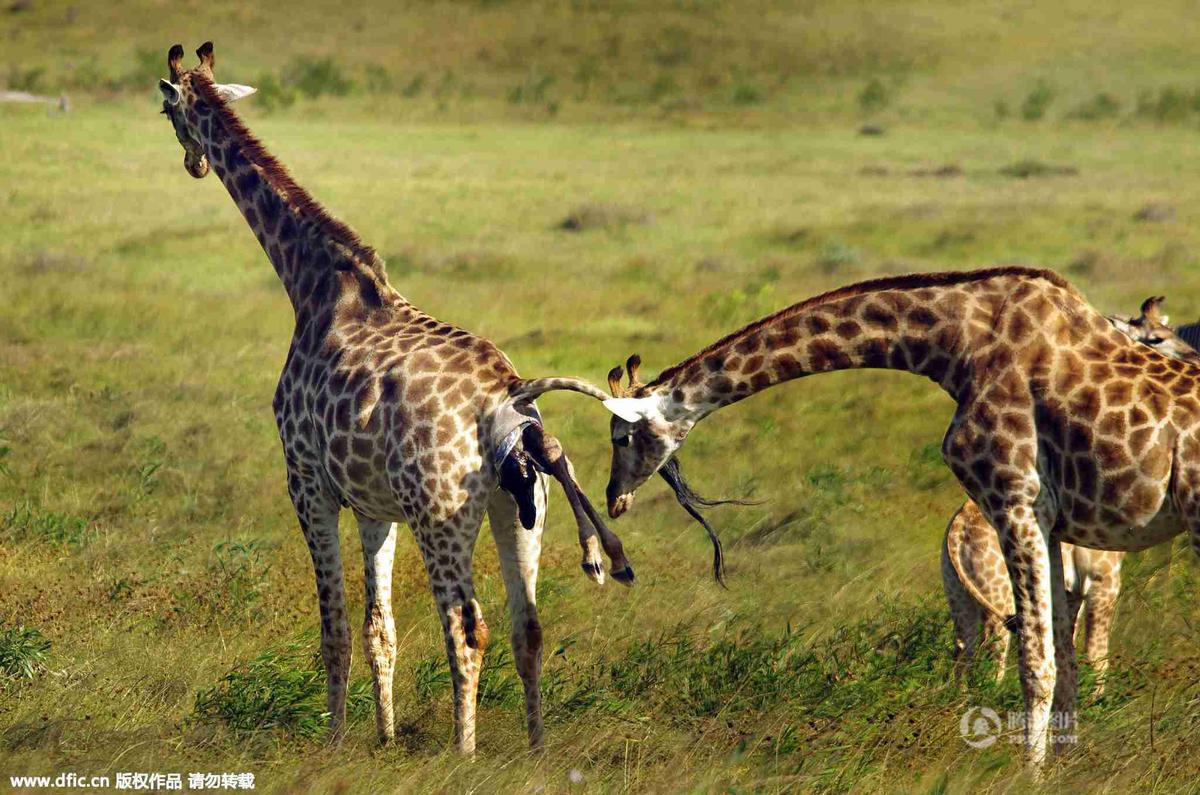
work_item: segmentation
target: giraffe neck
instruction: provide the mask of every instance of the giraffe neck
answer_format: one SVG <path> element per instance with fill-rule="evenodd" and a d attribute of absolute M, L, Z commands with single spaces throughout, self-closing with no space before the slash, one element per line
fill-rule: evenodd
<path fill-rule="evenodd" d="M 1038 277 L 1019 281 L 1026 293 L 1037 292 L 1037 278 L 1050 280 L 1044 287 L 1057 288 L 1061 280 L 1055 275 L 1029 269 L 995 269 L 996 278 L 967 280 L 956 274 L 888 278 L 856 285 L 805 301 L 741 329 L 663 373 L 648 388 L 649 393 L 660 397 L 663 412 L 669 419 L 684 418 L 696 421 L 716 410 L 781 383 L 818 373 L 850 369 L 889 369 L 906 371 L 928 377 L 957 399 L 967 384 L 974 363 L 981 354 L 990 354 L 1008 344 L 993 324 L 1013 299 L 1014 281 L 1002 276 Z M 1018 335 L 1034 332 L 1031 319 L 1029 328 L 1009 331 Z"/>
<path fill-rule="evenodd" d="M 211 165 L 269 258 L 298 315 L 315 313 L 328 306 L 351 304 L 368 308 L 406 303 L 388 283 L 382 260 L 347 226 L 333 218 L 300 186 L 216 94 L 211 83 L 193 80 L 196 93 L 190 97 L 189 113 L 195 112 L 200 142 Z"/>

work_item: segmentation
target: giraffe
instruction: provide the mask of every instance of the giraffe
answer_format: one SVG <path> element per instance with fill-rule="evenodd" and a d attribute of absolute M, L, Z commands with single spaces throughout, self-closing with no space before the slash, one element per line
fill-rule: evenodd
<path fill-rule="evenodd" d="M 941 568 L 944 589 L 955 630 L 955 679 L 960 679 L 980 644 L 989 647 L 999 661 L 997 680 L 1004 678 L 1004 663 L 1010 638 L 1004 623 L 1013 612 L 1012 590 L 998 538 L 976 505 L 969 500 L 951 517 L 942 543 Z M 1120 588 L 1120 569 L 1124 552 L 1096 550 L 1062 543 L 1065 582 L 1073 634 L 1076 629 L 1078 611 L 1082 605 L 1086 640 L 1085 655 L 1098 676 L 1096 693 L 1103 693 L 1108 662 L 1109 629 Z M 1200 355 L 1167 325 L 1170 319 L 1159 311 L 1165 297 L 1153 295 L 1142 303 L 1139 316 L 1111 315 L 1107 319 L 1121 332 L 1171 358 L 1200 364 Z"/>
<path fill-rule="evenodd" d="M 543 726 L 539 688 L 543 639 L 535 595 L 548 485 L 542 467 L 561 482 L 579 522 L 585 572 L 603 583 L 596 536 L 610 557 L 612 578 L 630 585 L 634 578 L 617 537 L 605 528 L 587 502 L 556 439 L 543 433 L 533 399 L 551 389 L 575 390 L 603 400 L 605 393 L 578 378 L 520 379 L 508 358 L 491 342 L 443 322 L 416 308 L 390 285 L 382 260 L 348 226 L 332 217 L 285 170 L 228 105 L 255 90 L 247 86 L 217 84 L 213 77 L 213 45 L 208 41 L 197 50 L 200 65 L 185 71 L 180 44 L 168 51 L 169 80 L 160 80 L 163 108 L 184 151 L 185 170 L 197 179 L 214 170 L 269 258 L 294 308 L 296 328 L 272 403 L 286 463 L 288 490 L 313 561 L 321 618 L 321 652 L 326 670 L 330 737 L 336 742 L 344 733 L 351 646 L 338 533 L 339 510 L 348 506 L 356 517 L 364 558 L 365 612 L 362 641 L 373 674 L 377 734 L 384 743 L 394 738 L 392 683 L 397 650 L 390 598 L 397 521 L 409 524 L 422 556 L 442 626 L 454 693 L 455 748 L 466 755 L 475 749 L 475 703 L 480 669 L 489 633 L 473 588 L 471 558 L 484 514 L 488 514 L 506 589 L 515 664 L 523 685 L 530 747 L 542 746 Z"/>
<path fill-rule="evenodd" d="M 1061 750 L 1075 719 L 1076 666 L 1059 540 L 1104 550 L 1140 550 L 1165 541 L 1187 528 L 1194 549 L 1200 550 L 1200 368 L 1162 356 L 1115 329 L 1069 282 L 1051 271 L 1013 266 L 966 272 L 914 274 L 865 281 L 810 298 L 739 329 L 662 372 L 648 384 L 634 384 L 604 403 L 611 412 L 612 463 L 606 495 L 610 517 L 619 517 L 631 507 L 636 489 L 675 456 L 695 424 L 713 412 L 785 381 L 824 372 L 866 368 L 898 369 L 927 377 L 951 395 L 957 406 L 942 444 L 943 458 L 998 535 L 1013 587 L 1021 682 L 1026 708 L 1024 735 L 1026 759 L 1038 772 L 1045 757 L 1052 708 L 1057 715 L 1054 748 Z"/>

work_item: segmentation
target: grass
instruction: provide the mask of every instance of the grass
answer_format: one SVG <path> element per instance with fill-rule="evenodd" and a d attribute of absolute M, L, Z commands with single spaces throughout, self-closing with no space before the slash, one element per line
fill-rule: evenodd
<path fill-rule="evenodd" d="M 344 744 L 326 747 L 312 567 L 290 510 L 269 402 L 293 321 L 277 280 L 219 183 L 192 181 L 151 94 L 159 56 L 176 39 L 215 39 L 221 78 L 275 86 L 242 104 L 248 122 L 309 189 L 386 255 L 393 283 L 422 308 L 498 341 L 523 374 L 602 375 L 636 350 L 648 376 L 748 320 L 825 289 L 879 274 L 1024 262 L 1062 270 L 1103 310 L 1132 312 L 1148 294 L 1165 294 L 1177 323 L 1200 315 L 1200 166 L 1195 161 L 1192 65 L 1200 47 L 1179 24 L 1185 5 L 1035 4 L 1002 12 L 946 3 L 416 4 L 327 15 L 306 3 L 278 10 L 212 2 L 178 17 L 156 6 L 36 4 L 6 17 L 16 82 L 72 97 L 71 113 L 0 104 L 0 628 L 0 656 L 20 673 L 0 675 L 0 770 L 17 775 L 69 770 L 255 771 L 261 791 L 756 790 L 1002 792 L 1035 790 L 1009 742 L 978 752 L 957 736 L 967 706 L 1015 709 L 1020 697 L 1014 677 L 995 687 L 981 670 L 963 692 L 949 685 L 949 622 L 940 605 L 937 544 L 961 493 L 936 453 L 953 405 L 928 383 L 893 373 L 843 373 L 804 381 L 738 405 L 692 433 L 682 461 L 697 489 L 764 501 L 712 514 L 727 541 L 729 592 L 709 582 L 707 541 L 660 486 L 647 485 L 633 514 L 615 524 L 640 575 L 636 590 L 595 589 L 579 573 L 568 507 L 553 502 L 538 592 L 546 639 L 547 754 L 526 757 L 520 691 L 507 646 L 503 590 L 492 545 L 478 544 L 475 585 L 493 633 L 481 692 L 478 760 L 468 764 L 445 751 L 451 735 L 450 689 L 441 636 L 415 546 L 402 532 L 393 587 L 399 637 L 396 747 L 376 749 L 366 666 L 355 644 L 355 704 Z M 1184 792 L 1197 780 L 1198 567 L 1182 544 L 1129 556 L 1116 623 L 1112 677 L 1102 698 L 1085 675 L 1079 746 L 1052 771 L 1046 790 Z M 575 395 L 548 395 L 540 407 L 592 495 L 602 494 L 609 451 L 606 415 Z M 342 533 L 352 616 L 361 615 L 361 562 L 350 522 Z M 1021 117 L 1041 85 L 1053 92 L 1035 121 Z M 1136 217 L 1149 205 L 1170 207 L 1149 223 Z"/>

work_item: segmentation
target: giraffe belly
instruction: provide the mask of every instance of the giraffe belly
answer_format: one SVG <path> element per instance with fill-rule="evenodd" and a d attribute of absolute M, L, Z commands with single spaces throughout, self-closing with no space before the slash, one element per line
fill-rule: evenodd
<path fill-rule="evenodd" d="M 1183 528 L 1173 510 L 1163 504 L 1158 512 L 1136 524 L 1127 520 L 1109 523 L 1092 520 L 1082 522 L 1072 521 L 1071 515 L 1064 515 L 1060 530 L 1055 535 L 1056 540 L 1062 541 L 1093 549 L 1112 551 L 1137 551 L 1163 543 L 1181 532 Z"/>

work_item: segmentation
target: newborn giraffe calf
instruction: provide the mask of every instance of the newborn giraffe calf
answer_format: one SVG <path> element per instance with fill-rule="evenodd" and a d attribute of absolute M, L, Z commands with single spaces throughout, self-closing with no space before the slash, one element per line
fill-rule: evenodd
<path fill-rule="evenodd" d="M 584 554 L 582 565 L 583 571 L 600 585 L 604 580 L 604 571 L 596 540 L 612 560 L 612 577 L 626 586 L 634 583 L 634 572 L 624 553 L 621 541 L 603 522 L 574 476 L 573 468 L 560 443 L 537 422 L 526 422 L 517 430 L 513 445 L 499 465 L 499 485 L 513 497 L 517 504 L 519 518 L 525 529 L 533 529 L 537 518 L 536 489 L 539 471 L 550 475 L 560 483 L 577 523 L 580 543 Z"/>
<path fill-rule="evenodd" d="M 1000 662 L 997 678 L 1002 680 L 1010 635 L 1005 626 L 1015 609 L 1011 582 L 996 532 L 973 501 L 968 500 L 952 517 L 943 540 L 941 566 L 944 589 L 955 628 L 955 678 L 960 679 L 982 643 Z M 1071 627 L 1075 627 L 1079 611 L 1082 606 L 1086 636 L 1085 655 L 1100 678 L 1097 690 L 1103 693 L 1111 621 L 1120 587 L 1120 570 L 1124 552 L 1095 550 L 1062 542 L 1063 560 Z M 1168 357 L 1200 364 L 1200 354 L 1167 325 L 1169 318 L 1159 312 L 1163 296 L 1147 298 L 1137 318 L 1121 315 L 1108 316 L 1114 326 L 1134 340 L 1147 345 Z"/>

